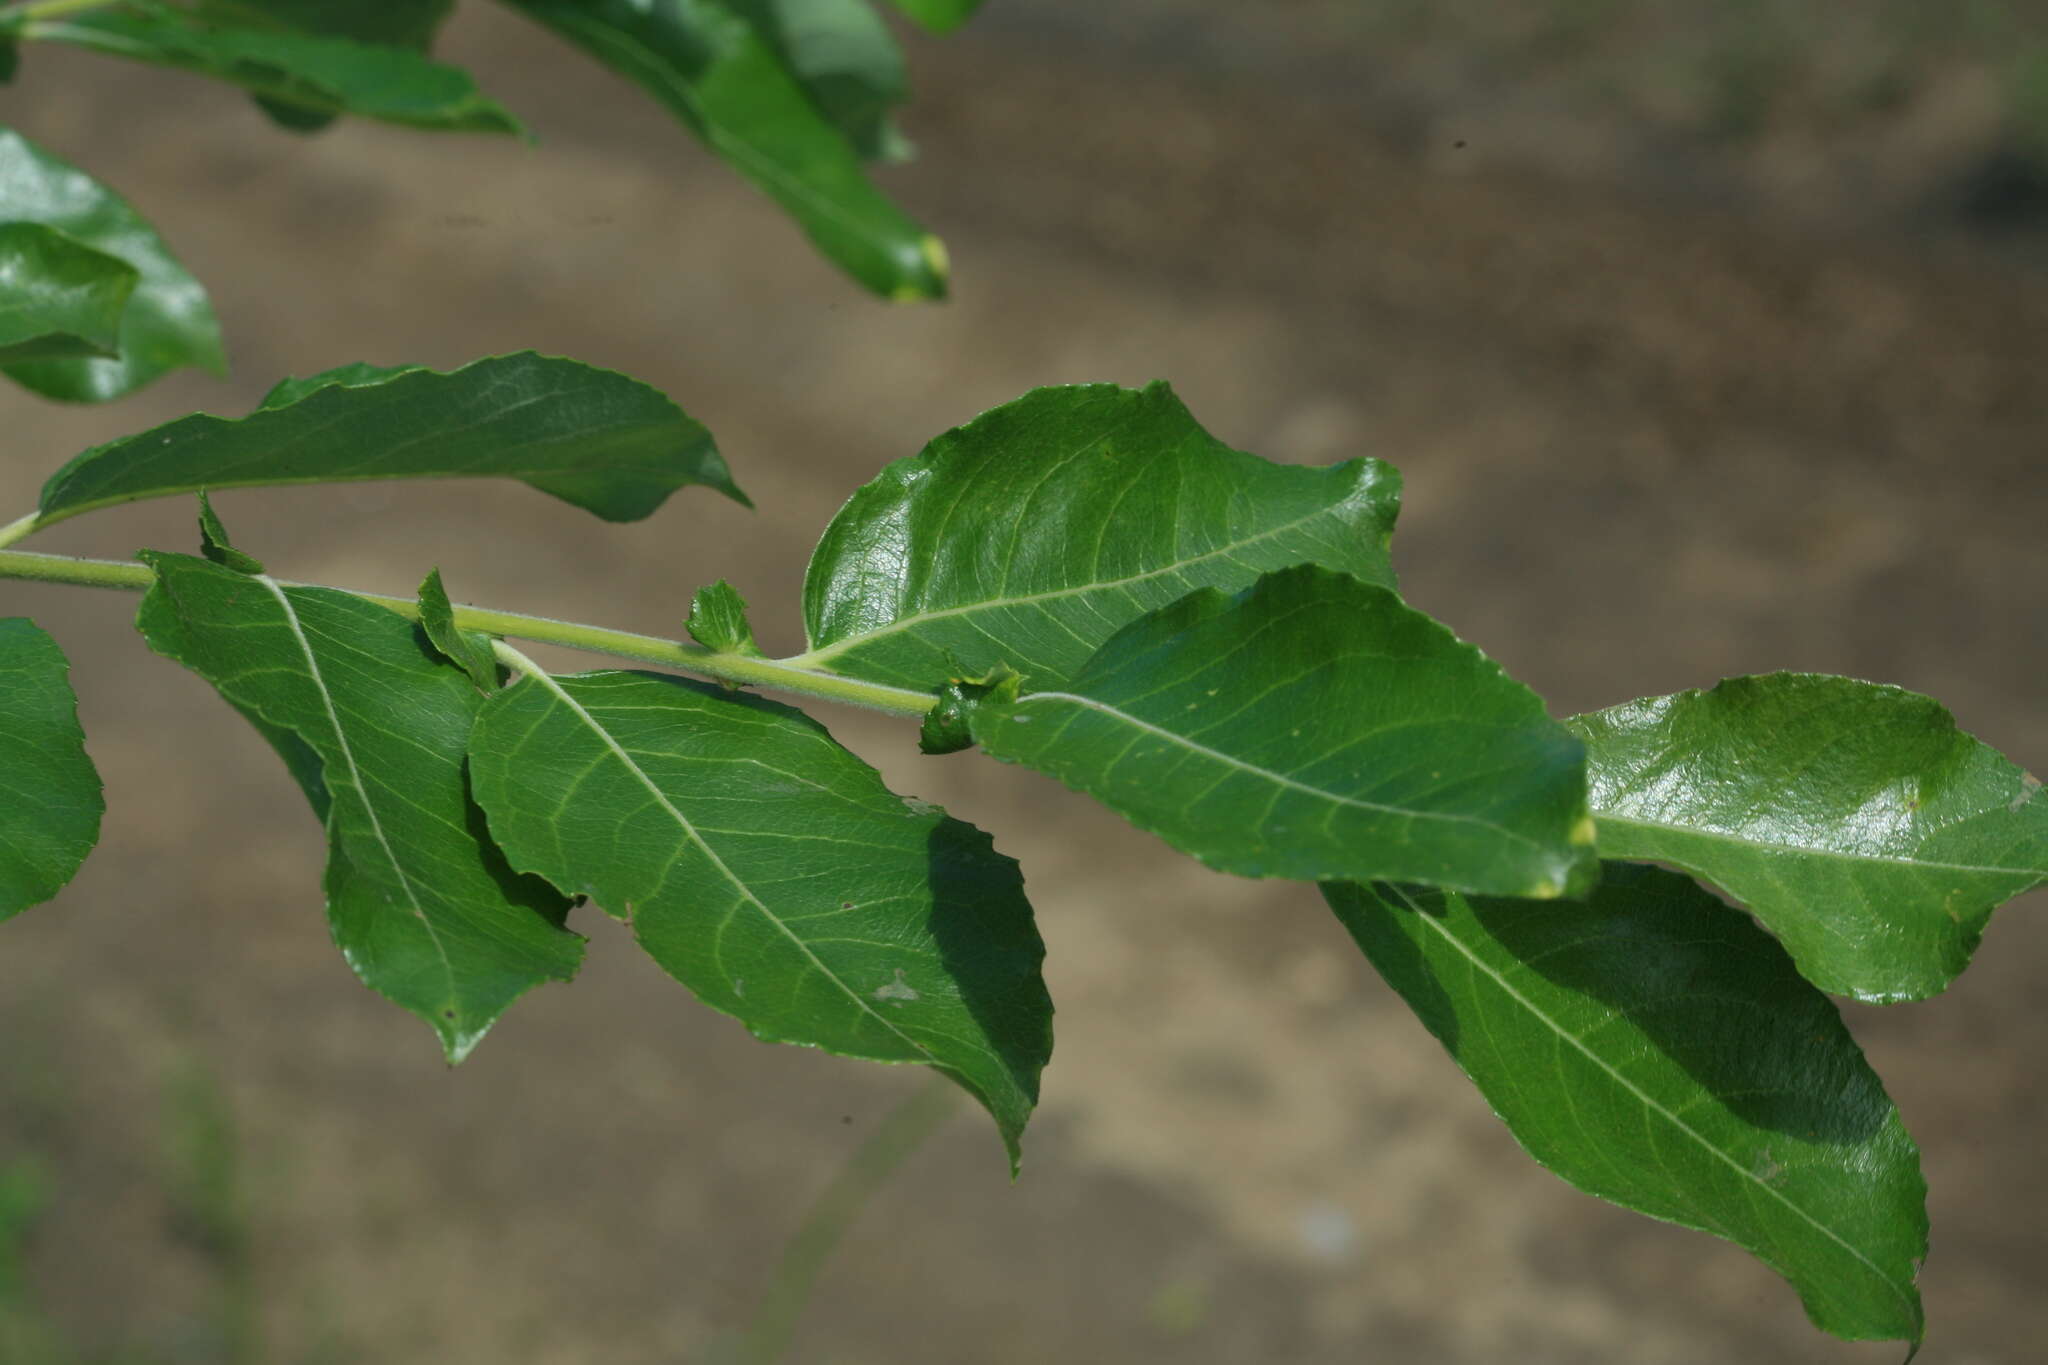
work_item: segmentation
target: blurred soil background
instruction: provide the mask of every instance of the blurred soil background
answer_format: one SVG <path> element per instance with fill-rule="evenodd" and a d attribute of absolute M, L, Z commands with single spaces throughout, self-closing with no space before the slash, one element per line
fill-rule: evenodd
<path fill-rule="evenodd" d="M 784 221 L 627 86 L 499 11 L 467 5 L 442 45 L 541 133 L 538 147 L 353 124 L 295 143 L 225 88 L 63 52 L 29 51 L 0 117 L 123 190 L 215 293 L 236 369 L 228 383 L 181 375 L 107 410 L 65 410 L 8 392 L 0 508 L 25 509 L 46 472 L 77 449 L 195 408 L 242 413 L 278 378 L 357 360 L 442 366 L 526 346 L 620 368 L 666 389 L 717 433 L 758 515 L 691 491 L 645 523 L 614 529 L 509 483 L 246 492 L 218 500 L 238 539 L 284 576 L 403 593 L 438 564 L 457 598 L 675 635 L 694 587 L 725 575 L 747 595 L 770 650 L 797 648 L 800 574 L 812 538 L 852 488 L 943 429 L 1041 383 L 1169 378 L 1213 432 L 1280 460 L 1385 456 L 1409 481 L 1398 555 L 1407 591 L 1569 712 L 1777 667 L 1847 672 L 1935 693 L 1976 733 L 2038 772 L 2048 763 L 2048 271 L 2048 7 L 2038 3 L 1221 2 L 999 0 L 955 39 L 912 39 L 916 161 L 886 179 L 951 246 L 957 293 L 944 307 L 887 307 L 834 276 Z M 39 617 L 67 648 L 110 803 L 103 845 L 65 896 L 8 924 L 0 951 L 0 1335 L 23 1365 L 557 1365 L 710 1362 L 750 1314 L 810 1200 L 922 1076 L 757 1044 L 657 972 L 597 913 L 583 981 L 533 994 L 452 1074 L 423 1027 L 359 988 L 328 942 L 319 907 L 320 832 L 269 751 L 197 680 L 142 648 L 125 597 L 5 585 L 0 611 Z M 1024 862 L 1047 942 L 1060 1039 L 1019 1185 L 966 1104 L 867 1210 L 824 1275 L 788 1359 L 810 1365 L 1078 1362 L 1895 1362 L 1898 1350 L 1822 1339 L 1782 1283 L 1733 1247 L 1583 1198 L 1531 1164 L 1305 888 L 1215 877 L 1048 781 L 967 756 L 919 759 L 904 728 L 840 711 L 825 718 L 903 791 L 943 802 Z M 1928 1365 L 2021 1365 L 2048 1341 L 2042 898 L 2006 909 L 1969 976 L 1934 1003 L 1848 1014 L 1925 1150 L 1932 1195 Z M 35 547 L 96 555 L 193 544 L 192 507 L 161 501 L 64 524 Z"/>

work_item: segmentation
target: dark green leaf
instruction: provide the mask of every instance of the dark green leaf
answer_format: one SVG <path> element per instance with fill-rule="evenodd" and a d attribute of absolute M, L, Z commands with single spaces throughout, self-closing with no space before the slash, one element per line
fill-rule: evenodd
<path fill-rule="evenodd" d="M 1882 1004 L 1936 994 L 1966 967 L 1994 907 L 2048 880 L 2048 806 L 2039 781 L 1957 728 L 1951 715 L 1932 699 L 1896 688 L 1824 675 L 1783 673 L 1726 680 L 1714 689 L 1640 700 L 1567 722 L 1586 742 L 1601 854 L 1670 862 L 1718 885 L 1749 907 L 1782 941 L 1807 977 L 1822 989 Z"/>
<path fill-rule="evenodd" d="M 304 749 L 280 748 L 317 809 L 325 792 L 330 855 L 324 883 L 333 938 L 363 982 L 433 1025 L 451 1062 L 462 1059 L 517 996 L 547 980 L 568 980 L 581 961 L 582 940 L 562 927 L 567 903 L 542 883 L 515 875 L 485 833 L 482 814 L 468 799 L 463 763 L 470 730 L 484 700 L 461 671 L 440 662 L 418 628 L 379 605 L 330 589 L 288 588 L 191 557 L 150 552 L 143 555 L 159 576 L 143 601 L 137 623 L 152 648 L 200 674 L 237 708 L 261 718 L 268 738 L 289 731 Z M 321 784 L 312 787 L 302 766 L 308 749 L 320 762 Z"/>
<path fill-rule="evenodd" d="M 981 5 L 982 0 L 894 0 L 898 9 L 931 31 L 941 33 L 950 32 L 965 23 Z"/>
<path fill-rule="evenodd" d="M 381 0 L 367 4 L 360 0 L 203 0 L 199 10 L 205 17 L 233 24 L 261 26 L 267 24 L 366 43 L 390 45 L 425 53 L 439 27 L 453 10 L 453 0 Z M 256 103 L 281 124 L 296 131 L 315 132 L 331 124 L 337 116 L 257 95 Z"/>
<path fill-rule="evenodd" d="M 27 360 L 5 366 L 5 373 L 44 396 L 70 401 L 105 401 L 139 388 L 171 369 L 194 365 L 217 374 L 226 372 L 218 323 L 203 289 L 174 258 L 150 226 L 106 186 L 10 130 L 0 129 L 0 214 L 9 220 L 37 223 L 59 231 L 87 247 L 128 263 L 140 276 L 121 316 L 116 357 Z"/>
<path fill-rule="evenodd" d="M 500 669 L 489 635 L 460 629 L 455 622 L 453 607 L 443 585 L 439 570 L 435 569 L 423 580 L 418 593 L 421 625 L 429 640 L 440 654 L 465 672 L 480 693 L 488 694 L 498 689 Z"/>
<path fill-rule="evenodd" d="M 868 0 L 753 0 L 754 10 L 783 59 L 813 100 L 865 159 L 905 160 L 910 148 L 891 120 L 891 111 L 906 100 L 907 84 L 903 54 L 892 33 Z"/>
<path fill-rule="evenodd" d="M 209 561 L 245 574 L 257 575 L 264 573 L 264 567 L 260 561 L 233 547 L 224 526 L 215 512 L 206 491 L 201 490 L 199 494 L 202 554 Z"/>
<path fill-rule="evenodd" d="M 1582 893 L 1596 873 L 1581 745 L 1545 714 L 1541 699 L 1440 624 L 1404 605 L 1392 590 L 1310 565 L 1266 575 L 1236 598 L 1206 588 L 1142 618 L 1116 634 L 1062 691 L 1027 692 L 1011 703 L 993 694 L 968 712 L 973 737 L 994 757 L 1035 767 L 1092 796 L 1214 868 L 1240 875 L 1302 879 L 1397 878 L 1492 893 L 1547 897 Z"/>
<path fill-rule="evenodd" d="M 125 0 L 121 7 L 76 12 L 48 19 L 25 18 L 15 25 L 16 37 L 72 44 L 107 55 L 191 71 L 240 86 L 277 102 L 316 114 L 353 114 L 430 130 L 518 133 L 523 129 L 506 109 L 480 93 L 468 74 L 402 47 L 371 44 L 278 27 L 213 23 L 197 13 L 149 0 Z"/>
<path fill-rule="evenodd" d="M 725 653 L 760 656 L 748 619 L 746 603 L 739 593 L 725 581 L 721 580 L 715 584 L 699 589 L 695 595 L 686 628 L 690 636 L 700 645 Z"/>
<path fill-rule="evenodd" d="M 1008 663 L 1040 690 L 1058 688 L 1118 627 L 1199 587 L 1241 589 L 1265 571 L 1310 561 L 1391 587 L 1394 577 L 1386 550 L 1399 504 L 1399 474 L 1376 460 L 1355 460 L 1327 468 L 1286 467 L 1230 448 L 1206 433 L 1164 383 L 1136 391 L 1101 385 L 1038 389 L 936 439 L 918 456 L 893 463 L 849 501 L 826 530 L 809 566 L 804 599 L 810 651 L 801 662 L 870 680 L 925 690 Z"/>
<path fill-rule="evenodd" d="M 117 356 L 122 313 L 139 280 L 139 272 L 127 262 L 93 249 L 57 230 L 36 222 L 0 223 L 0 363 L 42 359 Z"/>
<path fill-rule="evenodd" d="M 800 711 L 769 701 L 651 673 L 605 672 L 556 678 L 537 672 L 495 695 L 482 711 L 470 751 L 476 794 L 511 862 L 626 917 L 649 955 L 708 1004 L 739 1019 L 758 1036 L 870 1059 L 933 1065 L 977 1096 L 995 1118 L 1013 1157 L 1050 1049 L 1050 1004 L 1038 971 L 1043 953 L 1015 862 L 995 852 L 987 835 L 925 803 L 893 795 L 874 772 Z"/>
<path fill-rule="evenodd" d="M 84 748 L 65 657 L 50 636 L 25 618 L 0 618 L 0 921 L 52 897 L 69 881 L 96 843 L 104 807 L 100 779 Z"/>
<path fill-rule="evenodd" d="M 1831 1002 L 1801 978 L 1781 948 L 1747 919 L 1681 876 L 1653 868 L 1613 864 L 1588 902 L 1533 904 L 1397 886 L 1327 885 L 1325 896 L 1373 963 L 1463 1067 L 1524 1147 L 1539 1161 L 1582 1190 L 1667 1221 L 1714 1233 L 1746 1248 L 1792 1282 L 1816 1325 L 1846 1339 L 1921 1339 L 1924 1324 L 1914 1276 L 1926 1249 L 1927 1219 L 1917 1149 Z"/>
<path fill-rule="evenodd" d="M 878 191 L 866 176 L 859 151 L 811 96 L 800 76 L 786 64 L 761 4 L 739 0 L 505 0 L 644 88 L 725 160 L 790 213 L 822 252 L 868 288 L 887 297 L 904 300 L 939 298 L 946 292 L 946 265 L 942 246 Z"/>
<path fill-rule="evenodd" d="M 528 352 L 478 361 L 448 374 L 413 367 L 378 371 L 355 365 L 315 379 L 286 381 L 258 411 L 240 420 L 198 414 L 86 451 L 55 473 L 42 490 L 41 517 L 45 525 L 111 504 L 203 489 L 381 479 L 497 476 L 515 478 L 611 521 L 631 520 L 651 514 L 677 487 L 703 484 L 745 504 L 706 430 L 655 389 L 613 372 Z"/>
<path fill-rule="evenodd" d="M 11 83 L 17 73 L 19 60 L 19 45 L 11 39 L 0 39 L 0 85 Z"/>

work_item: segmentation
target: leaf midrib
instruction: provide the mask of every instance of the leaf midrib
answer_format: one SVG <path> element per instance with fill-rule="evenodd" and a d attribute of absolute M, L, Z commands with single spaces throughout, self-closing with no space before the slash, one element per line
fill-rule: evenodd
<path fill-rule="evenodd" d="M 2048 869 L 1955 863 L 1907 856 L 1864 853 L 1741 836 L 1722 830 L 1607 814 L 1596 807 L 1593 812 L 1597 826 L 1603 828 L 1621 827 L 1652 832 L 1667 832 L 1738 848 L 1767 852 L 1794 854 L 1857 864 L 1869 863 L 1926 871 L 1984 875 L 2048 877 Z"/>

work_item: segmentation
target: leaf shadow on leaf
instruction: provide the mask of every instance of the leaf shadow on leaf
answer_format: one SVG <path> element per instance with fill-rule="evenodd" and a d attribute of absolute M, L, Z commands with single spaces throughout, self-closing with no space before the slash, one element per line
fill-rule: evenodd
<path fill-rule="evenodd" d="M 1859 1055 L 1807 1046 L 1824 1041 L 1840 1026 L 1834 1003 L 1799 976 L 1782 947 L 1743 912 L 1722 903 L 1702 907 L 1685 934 L 1645 921 L 1693 914 L 1692 902 L 1644 903 L 1656 895 L 1646 876 L 1669 877 L 1661 869 L 1609 863 L 1601 890 L 1585 903 L 1532 902 L 1501 898 L 1470 897 L 1473 914 L 1482 927 L 1525 966 L 1558 986 L 1588 996 L 1613 1010 L 1725 1107 L 1748 1123 L 1806 1141 L 1853 1145 L 1869 1141 L 1885 1126 L 1888 1111 L 1880 1091 L 1863 1106 L 1844 1103 L 1868 1069 Z M 1558 913 L 1584 921 L 1569 951 L 1558 951 L 1555 925 L 1540 920 Z M 1759 1027 L 1754 1002 L 1760 992 L 1783 1008 Z M 1803 1011 L 1813 1017 L 1813 1030 L 1786 1026 L 1785 1018 Z M 1710 1023 L 1701 1017 L 1719 1002 L 1721 1017 Z M 1788 1074 L 1803 1077 L 1797 1087 L 1782 1084 Z"/>
<path fill-rule="evenodd" d="M 935 908 L 927 927 L 949 977 L 958 984 L 960 998 L 1000 1061 L 1035 1105 L 1040 1073 L 1050 1056 L 1052 1003 L 1040 973 L 1046 950 L 1032 918 L 997 913 L 1001 903 L 990 885 L 989 863 L 994 841 L 987 832 L 959 820 L 943 819 L 933 828 L 926 841 L 929 884 Z"/>
<path fill-rule="evenodd" d="M 1433 1036 L 1454 1056 L 1458 1053 L 1461 1031 L 1458 1011 L 1450 996 L 1443 990 L 1429 962 L 1418 946 L 1404 935 L 1386 935 L 1383 943 L 1376 945 L 1389 964 L 1378 969 L 1387 982 L 1404 981 L 1403 997 Z M 1391 883 L 1374 883 L 1371 891 L 1382 903 L 1415 913 L 1440 917 L 1445 913 L 1441 902 L 1421 893 L 1433 892 L 1433 888 L 1406 887 Z M 1342 883 L 1326 883 L 1332 888 Z"/>
<path fill-rule="evenodd" d="M 477 841 L 483 869 L 503 890 L 508 902 L 531 911 L 557 928 L 565 928 L 569 911 L 580 902 L 580 898 L 566 896 L 545 879 L 537 875 L 517 872 L 492 837 L 485 812 L 475 797 L 469 761 L 465 757 L 462 769 L 465 802 L 464 811 L 466 832 Z"/>

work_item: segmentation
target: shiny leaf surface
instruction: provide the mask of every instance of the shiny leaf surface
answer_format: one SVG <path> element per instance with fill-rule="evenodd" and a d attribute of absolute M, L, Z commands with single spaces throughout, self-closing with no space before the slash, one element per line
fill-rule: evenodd
<path fill-rule="evenodd" d="M 772 7 L 735 0 L 505 0 L 646 90 L 707 145 L 790 213 L 822 253 L 867 287 L 889 299 L 938 299 L 946 292 L 946 264 L 942 246 L 877 190 L 867 177 L 859 150 L 818 103 L 778 42 Z"/>
<path fill-rule="evenodd" d="M 1095 798 L 1213 867 L 1242 876 L 1312 879 L 1386 877 L 1507 894 L 1548 897 L 1582 892 L 1596 874 L 1581 745 L 1546 715 L 1540 698 L 1434 620 L 1404 605 L 1392 590 L 1309 565 L 1266 575 L 1237 597 L 1203 589 L 1124 628 L 1078 672 L 1065 690 L 1027 693 L 1009 702 L 999 692 L 973 705 L 967 716 L 974 739 L 999 760 L 1026 763 Z"/>
<path fill-rule="evenodd" d="M 907 81 L 903 55 L 892 33 L 868 0 L 771 0 L 758 11 L 768 19 L 770 35 L 787 65 L 814 102 L 862 155 L 869 160 L 900 160 L 908 157 L 909 146 L 891 122 L 891 111 L 907 98 Z"/>
<path fill-rule="evenodd" d="M 49 635 L 25 618 L 0 618 L 0 921 L 54 896 L 72 877 L 96 843 L 104 806 L 100 779 L 85 749 L 64 654 Z"/>
<path fill-rule="evenodd" d="M 1038 971 L 1043 952 L 1015 862 L 996 853 L 988 836 L 923 802 L 894 795 L 872 770 L 800 711 L 655 673 L 603 672 L 557 678 L 535 673 L 497 694 L 482 710 L 470 751 L 476 794 L 512 864 L 593 899 L 629 922 L 645 951 L 707 1004 L 740 1020 L 758 1036 L 875 1060 L 933 1065 L 974 1094 L 993 1114 L 1013 1157 L 1050 1049 L 1050 1004 Z"/>
<path fill-rule="evenodd" d="M 288 733 L 300 747 L 279 748 L 318 811 L 324 800 L 330 854 L 324 882 L 330 928 L 347 961 L 364 983 L 433 1026 L 451 1063 L 463 1059 L 516 997 L 544 981 L 570 979 L 581 961 L 582 942 L 562 927 L 568 904 L 543 883 L 514 874 L 485 833 L 483 817 L 467 796 L 464 761 L 470 730 L 484 699 L 463 672 L 440 661 L 417 627 L 379 605 L 325 588 L 291 588 L 189 556 L 144 553 L 159 578 L 144 598 L 137 624 L 152 648 L 202 676 L 237 708 L 258 717 L 274 745 Z M 309 756 L 318 760 L 320 783 L 314 786 L 304 765 Z"/>
<path fill-rule="evenodd" d="M 1473 1080 L 1522 1145 L 1540 1162 L 1582 1190 L 1664 1220 L 1713 1233 L 1744 1247 L 1792 1282 L 1816 1325 L 1843 1338 L 1920 1340 L 1924 1323 L 1914 1275 L 1927 1247 L 1925 1191 L 1916 1148 L 1832 1003 L 1803 979 L 1780 947 L 1746 918 L 1677 873 L 1611 863 L 1598 890 L 1586 902 L 1531 903 L 1388 885 L 1331 885 L 1324 892 L 1353 938 Z"/>
<path fill-rule="evenodd" d="M 131 207 L 105 185 L 11 130 L 0 129 L 0 218 L 48 226 L 91 249 L 125 262 L 139 275 L 120 317 L 115 357 L 26 360 L 4 366 L 8 376 L 46 397 L 70 401 L 103 402 L 139 388 L 171 369 L 192 366 L 223 374 L 226 366 L 218 324 L 204 290 L 173 257 L 161 239 Z"/>
<path fill-rule="evenodd" d="M 616 373 L 529 352 L 480 360 L 453 372 L 352 366 L 314 379 L 287 381 L 259 410 L 240 420 L 196 414 L 84 452 L 53 475 L 42 490 L 41 515 L 46 524 L 107 505 L 201 489 L 405 478 L 510 477 L 613 521 L 633 520 L 651 514 L 676 488 L 702 484 L 744 503 L 707 431 L 657 390 Z"/>
<path fill-rule="evenodd" d="M 1712 882 L 1743 902 L 1784 943 L 1809 980 L 1829 991 L 1881 1003 L 1939 993 L 1966 967 L 1994 907 L 2048 880 L 2048 803 L 2039 781 L 1961 730 L 1938 702 L 1901 689 L 1832 676 L 1785 673 L 1727 680 L 1711 690 L 1640 700 L 1567 722 L 1585 739 L 1602 855 L 1668 861 Z"/>
<path fill-rule="evenodd" d="M 25 360 L 118 355 L 120 318 L 140 275 L 129 263 L 91 248 L 57 230 L 36 222 L 0 223 L 0 364 Z"/>
<path fill-rule="evenodd" d="M 1138 391 L 1098 385 L 1038 389 L 937 438 L 917 456 L 892 463 L 839 511 L 814 552 L 805 585 L 806 663 L 869 680 L 929 690 L 1007 663 L 1036 690 L 1060 688 L 1117 628 L 1198 588 L 1242 589 L 1265 571 L 1310 561 L 1389 587 L 1394 580 L 1387 549 L 1399 503 L 1399 477 L 1378 460 L 1356 460 L 1325 468 L 1282 466 L 1231 448 L 1206 433 L 1165 384 Z"/>

